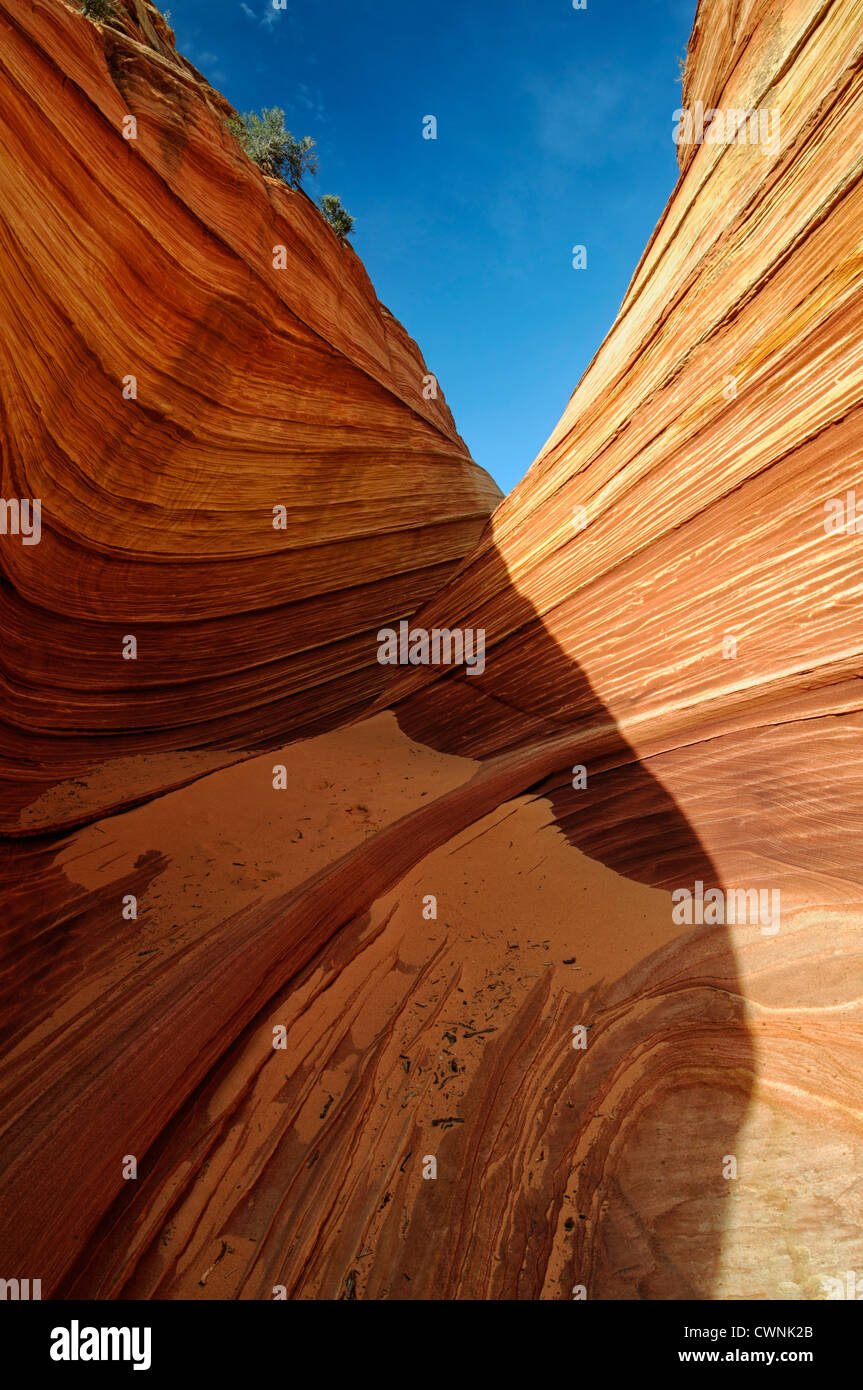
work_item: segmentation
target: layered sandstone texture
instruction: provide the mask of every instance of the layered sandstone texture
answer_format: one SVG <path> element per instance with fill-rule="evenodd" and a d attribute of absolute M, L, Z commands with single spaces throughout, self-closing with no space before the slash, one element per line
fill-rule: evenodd
<path fill-rule="evenodd" d="M 0 818 L 6 829 L 50 829 L 149 795 L 265 744 L 325 728 L 368 706 L 383 684 L 372 636 L 382 624 L 407 616 L 442 584 L 476 539 L 501 492 L 469 456 L 415 343 L 378 300 L 359 259 L 334 233 L 306 194 L 262 175 L 225 128 L 233 110 L 175 50 L 163 18 L 142 0 L 117 5 L 118 25 L 96 25 L 59 0 L 0 3 L 0 180 L 4 192 L 0 223 L 0 386 L 4 429 L 1 496 L 41 501 L 41 541 L 3 545 L 2 757 L 7 781 Z"/>
<path fill-rule="evenodd" d="M 211 772 L 162 744 L 168 793 L 148 801 L 145 761 L 127 763 L 136 805 L 63 834 L 19 836 L 5 855 L 6 1062 L 0 1088 L 4 1179 L 0 1232 L 11 1275 L 42 1277 L 48 1294 L 94 1298 L 313 1299 L 822 1298 L 863 1261 L 863 1209 L 852 1176 L 863 1158 L 861 651 L 863 527 L 825 528 L 841 500 L 847 518 L 863 460 L 863 38 L 857 4 L 701 1 L 680 101 L 690 108 L 779 110 L 779 147 L 714 142 L 679 148 L 680 177 L 611 329 L 543 452 L 460 566 L 423 593 L 417 546 L 405 607 L 416 626 L 485 629 L 485 671 L 419 667 L 397 672 L 368 713 L 338 703 L 350 675 L 330 673 L 336 723 L 255 754 L 248 725 L 234 725 L 236 676 L 212 681 L 212 718 L 225 721 L 244 753 Z M 682 918 L 671 895 L 700 886 L 729 902 L 734 891 L 768 895 L 763 919 Z M 34 4 L 41 40 L 61 26 L 55 61 L 89 43 L 63 7 Z M 69 666 L 54 659 L 39 709 L 56 741 Z M 130 715 L 152 697 L 145 685 L 117 713 L 128 759 L 145 743 Z M 85 546 L 53 580 L 68 595 L 94 558 Z M 223 382 L 197 410 L 198 441 L 223 411 Z M 309 411 L 332 398 L 330 359 L 309 383 Z M 80 658 L 79 683 L 91 678 L 74 614 L 56 618 Z M 300 474 L 322 441 L 312 420 L 291 464 Z M 150 573 L 147 603 L 167 602 L 168 561 Z M 255 625 L 236 593 L 223 592 L 226 624 Z M 185 230 L 174 245 L 177 266 L 195 265 L 196 234 Z M 424 457 L 410 491 L 433 483 L 440 460 Z M 245 716 L 268 738 L 267 707 L 250 701 Z M 333 280 L 362 273 L 335 247 Z M 122 438 L 116 466 L 126 481 L 134 437 Z M 114 431 L 79 408 L 76 428 Z M 59 405 L 49 394 L 38 416 L 48 430 Z M 28 748 L 47 733 L 22 724 L 18 736 Z M 272 205 L 299 201 L 267 184 Z M 200 473 L 220 477 L 217 449 Z M 374 661 L 367 631 L 356 660 Z M 221 209 L 231 186 L 206 191 Z M 315 556 L 296 557 L 301 583 Z M 141 496 L 162 495 L 151 472 Z"/>

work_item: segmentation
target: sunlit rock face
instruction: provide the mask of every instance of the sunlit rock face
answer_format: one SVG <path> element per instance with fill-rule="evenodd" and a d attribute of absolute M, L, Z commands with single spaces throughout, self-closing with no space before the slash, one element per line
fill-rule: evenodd
<path fill-rule="evenodd" d="M 4 198 L 0 264 L 4 307 L 0 385 L 4 416 L 2 497 L 40 500 L 40 536 L 3 541 L 3 753 L 10 776 L 2 811 L 8 829 L 52 828 L 149 795 L 261 746 L 329 727 L 369 705 L 384 681 L 372 638 L 381 623 L 405 617 L 442 584 L 473 543 L 501 492 L 468 455 L 436 382 L 410 337 L 380 303 L 355 252 L 338 238 L 307 196 L 260 174 L 224 126 L 232 108 L 173 49 L 170 32 L 152 6 L 128 4 L 122 29 L 95 25 L 57 0 L 24 5 L 0 4 L 3 50 L 0 167 Z"/>
<path fill-rule="evenodd" d="M 359 266 L 303 197 L 261 180 L 222 131 L 219 99 L 172 54 L 101 32 L 49 0 L 11 23 L 9 122 L 46 120 L 64 135 L 104 111 L 64 199 L 31 147 L 10 205 L 46 220 L 17 283 L 30 312 L 10 315 L 2 363 L 11 376 L 5 455 L 18 494 L 45 497 L 41 544 L 4 549 L 10 743 L 17 759 L 19 831 L 92 818 L 69 834 L 20 836 L 6 855 L 4 1166 L 0 1237 L 13 1276 L 42 1278 L 46 1294 L 93 1298 L 827 1298 L 863 1267 L 863 1214 L 851 1180 L 861 1154 L 861 621 L 863 354 L 861 349 L 863 45 L 855 4 L 699 4 L 675 130 L 681 175 L 609 333 L 537 461 L 476 539 L 494 490 L 468 459 L 441 401 L 422 396 L 423 361 L 378 304 Z M 64 368 L 10 369 L 52 306 L 49 241 L 64 246 L 76 190 L 101 165 L 102 212 L 79 254 L 95 258 L 50 328 Z M 377 629 L 411 615 L 411 630 L 484 633 L 483 664 L 386 668 L 377 661 Z M 54 759 L 117 757 L 94 791 L 58 792 L 44 769 Z M 115 137 L 130 106 L 163 132 L 158 155 Z M 140 635 L 136 675 L 105 684 L 109 643 Z M 137 404 L 118 400 L 129 340 L 140 367 Z M 104 364 L 65 349 L 98 321 Z M 277 241 L 297 259 L 290 291 L 266 258 Z M 273 532 L 270 514 L 290 476 L 289 532 Z M 123 245 L 133 236 L 146 263 L 133 291 Z M 160 681 L 147 682 L 146 642 L 162 641 Z M 49 484 L 75 522 L 50 530 Z M 286 652 L 260 656 L 265 613 Z M 186 367 L 206 357 L 223 363 L 210 381 Z M 385 441 L 402 480 L 388 492 Z M 350 631 L 321 628 L 333 604 Z M 167 243 L 139 228 L 156 218 Z"/>

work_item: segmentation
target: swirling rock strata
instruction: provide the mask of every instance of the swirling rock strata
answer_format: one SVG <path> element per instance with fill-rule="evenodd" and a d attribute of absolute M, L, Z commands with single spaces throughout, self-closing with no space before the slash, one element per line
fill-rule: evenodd
<path fill-rule="evenodd" d="M 2 496 L 41 501 L 41 539 L 35 546 L 2 537 L 4 823 L 8 829 L 51 829 L 154 794 L 255 748 L 328 727 L 367 707 L 384 682 L 371 637 L 381 624 L 407 616 L 445 580 L 473 543 L 501 493 L 470 457 L 412 339 L 380 303 L 356 254 L 336 236 L 306 195 L 261 175 L 225 128 L 231 109 L 175 51 L 163 19 L 144 3 L 120 7 L 121 27 L 97 26 L 57 0 L 0 5 L 2 106 L 0 250 L 3 326 L 0 377 L 4 425 Z"/>
<path fill-rule="evenodd" d="M 212 772 L 186 767 L 183 788 L 65 835 L 20 840 L 6 851 L 7 1062 L 1 1090 L 5 1171 L 0 1240 L 16 1273 L 41 1276 L 54 1296 L 114 1298 L 822 1298 L 863 1262 L 863 1212 L 850 1178 L 863 1156 L 861 970 L 860 533 L 824 527 L 858 483 L 862 409 L 863 41 L 852 3 L 727 5 L 701 0 L 691 43 L 683 106 L 780 109 L 780 148 L 712 143 L 680 149 L 681 176 L 611 330 L 541 455 L 458 570 L 416 612 L 415 626 L 485 629 L 486 670 L 414 668 L 396 673 L 369 715 Z M 782 906 L 761 920 L 681 916 L 680 892 L 767 891 Z"/>

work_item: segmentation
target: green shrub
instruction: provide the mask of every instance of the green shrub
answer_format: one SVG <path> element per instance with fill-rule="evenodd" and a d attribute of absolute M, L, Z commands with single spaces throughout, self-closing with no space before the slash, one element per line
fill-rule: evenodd
<path fill-rule="evenodd" d="M 103 21 L 115 18 L 116 14 L 113 0 L 82 0 L 82 12 L 86 18 Z"/>
<path fill-rule="evenodd" d="M 339 196 L 328 194 L 322 196 L 319 202 L 320 209 L 339 237 L 343 239 L 351 233 L 355 220 L 342 205 Z"/>
<path fill-rule="evenodd" d="M 313 152 L 315 142 L 308 136 L 297 142 L 285 127 L 283 110 L 277 108 L 263 108 L 260 117 L 253 111 L 229 122 L 229 128 L 245 151 L 263 172 L 282 179 L 294 188 L 300 188 L 304 172 L 317 173 L 317 160 Z"/>

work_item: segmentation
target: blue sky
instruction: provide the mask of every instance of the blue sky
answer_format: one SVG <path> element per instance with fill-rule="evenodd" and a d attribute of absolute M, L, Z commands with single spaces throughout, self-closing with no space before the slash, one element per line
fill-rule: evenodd
<path fill-rule="evenodd" d="M 677 177 L 672 114 L 680 104 L 677 56 L 684 55 L 697 0 L 587 0 L 587 9 L 575 11 L 570 0 L 292 0 L 275 11 L 270 0 L 166 0 L 179 48 L 240 111 L 281 106 L 293 136 L 311 135 L 317 143 L 321 175 L 305 183 L 311 196 L 334 191 L 357 220 L 352 240 L 383 303 L 406 325 L 439 380 L 470 453 L 507 492 L 522 477 L 550 433 L 615 316 L 627 284 Z M 587 246 L 587 269 L 572 269 L 572 246 Z M 437 140 L 422 139 L 423 117 L 436 116 Z"/>

